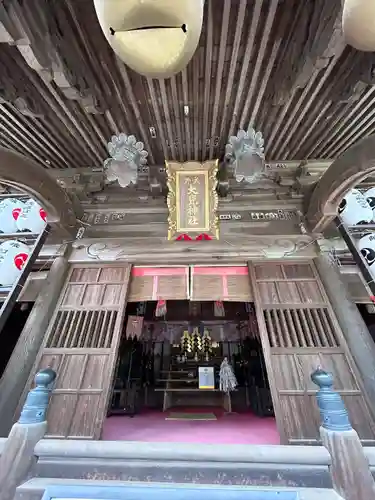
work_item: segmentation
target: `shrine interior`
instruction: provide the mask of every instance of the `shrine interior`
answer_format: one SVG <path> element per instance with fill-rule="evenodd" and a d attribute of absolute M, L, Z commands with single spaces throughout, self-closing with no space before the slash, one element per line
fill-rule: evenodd
<path fill-rule="evenodd" d="M 1 377 L 5 369 L 15 347 L 32 309 L 34 303 L 30 302 L 17 302 L 14 306 L 0 333 L 0 340 L 1 344 L 0 355 L 0 377 Z M 3 303 L 0 303 L 1 307 Z"/>
<path fill-rule="evenodd" d="M 108 415 L 103 428 L 102 439 L 171 442 L 194 442 L 240 444 L 279 444 L 280 440 L 276 425 L 262 347 L 253 303 L 175 300 L 170 300 L 161 305 L 157 301 L 139 302 L 129 302 L 127 306 Z M 220 391 L 220 365 L 225 357 L 231 365 L 238 385 L 230 394 Z M 199 372 L 207 366 L 212 374 L 211 384 L 205 391 Z"/>

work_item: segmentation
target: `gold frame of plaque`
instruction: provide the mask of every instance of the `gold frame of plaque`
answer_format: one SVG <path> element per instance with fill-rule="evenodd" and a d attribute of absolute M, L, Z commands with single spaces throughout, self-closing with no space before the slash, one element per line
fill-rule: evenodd
<path fill-rule="evenodd" d="M 175 162 L 166 162 L 167 183 L 168 189 L 167 203 L 169 211 L 168 222 L 168 240 L 174 240 L 179 236 L 184 234 L 190 236 L 193 240 L 197 236 L 203 233 L 208 235 L 214 239 L 219 239 L 219 219 L 217 214 L 218 204 L 218 196 L 216 190 L 217 184 L 218 160 L 210 160 L 203 163 L 191 161 L 183 163 Z"/>

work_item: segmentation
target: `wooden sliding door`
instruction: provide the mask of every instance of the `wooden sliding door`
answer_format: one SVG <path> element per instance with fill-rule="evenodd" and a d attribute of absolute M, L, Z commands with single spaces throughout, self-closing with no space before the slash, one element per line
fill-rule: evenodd
<path fill-rule="evenodd" d="M 117 353 L 123 324 L 130 273 L 130 265 L 105 266 L 73 266 L 60 298 L 53 318 L 47 332 L 45 343 L 36 361 L 34 372 L 46 367 L 51 367 L 56 371 L 57 377 L 48 412 L 48 428 L 46 437 L 52 438 L 99 439 L 109 400 Z"/>
<path fill-rule="evenodd" d="M 359 377 L 338 324 L 313 263 L 309 262 L 296 264 L 280 263 L 262 263 L 249 265 L 250 277 L 253 284 L 257 315 L 276 415 L 282 442 L 292 444 L 307 444 L 317 442 L 319 438 L 320 419 L 315 397 L 316 389 L 310 378 L 311 373 L 319 366 L 334 373 L 335 387 L 342 395 L 350 415 L 351 422 L 363 441 L 373 442 L 375 434 L 374 422 L 368 408 Z"/>

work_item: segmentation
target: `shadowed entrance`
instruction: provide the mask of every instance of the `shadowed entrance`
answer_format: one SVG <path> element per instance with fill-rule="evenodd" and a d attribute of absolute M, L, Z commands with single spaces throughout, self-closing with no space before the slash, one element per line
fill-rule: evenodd
<path fill-rule="evenodd" d="M 215 302 L 192 302 L 182 301 L 169 301 L 164 315 L 158 318 L 158 302 L 128 303 L 109 415 L 103 426 L 102 440 L 129 440 L 165 442 L 247 444 L 280 444 L 280 439 L 276 425 L 254 307 L 251 303 L 229 302 L 221 303 L 221 310 Z M 229 360 L 238 384 L 234 391 L 228 395 L 220 390 L 220 365 L 225 357 Z M 212 371 L 213 377 L 212 388 L 206 389 L 202 384 L 199 373 L 204 367 Z"/>

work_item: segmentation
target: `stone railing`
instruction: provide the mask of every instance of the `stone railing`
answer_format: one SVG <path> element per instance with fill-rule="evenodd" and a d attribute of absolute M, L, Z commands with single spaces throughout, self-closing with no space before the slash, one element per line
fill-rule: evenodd
<path fill-rule="evenodd" d="M 56 376 L 55 372 L 51 369 L 46 369 L 39 372 L 35 378 L 35 387 L 29 392 L 18 422 L 14 424 L 7 439 L 3 444 L 0 459 L 0 500 L 12 500 L 18 485 L 25 480 L 30 469 L 36 459 L 34 452 L 35 446 L 45 435 L 47 428 L 46 415 L 51 393 Z"/>
<path fill-rule="evenodd" d="M 17 487 L 25 482 L 34 464 L 44 456 L 63 457 L 71 461 L 78 457 L 80 461 L 96 457 L 102 460 L 108 459 L 112 462 L 124 459 L 139 463 L 151 458 L 157 464 L 164 460 L 189 462 L 198 460 L 201 465 L 206 461 L 220 461 L 217 451 L 213 450 L 214 445 L 206 447 L 202 446 L 191 448 L 189 446 L 171 447 L 164 443 L 143 443 L 89 442 L 61 440 L 42 440 L 47 428 L 46 415 L 51 392 L 56 375 L 50 368 L 39 372 L 35 378 L 36 387 L 30 391 L 19 420 L 13 427 L 7 440 L 1 442 L 0 471 L 0 500 L 13 500 Z M 239 456 L 237 446 L 226 445 L 225 460 L 231 462 L 255 462 L 259 465 L 270 461 L 283 463 L 313 465 L 323 464 L 329 467 L 335 492 L 344 500 L 375 500 L 375 484 L 369 465 L 369 457 L 373 462 L 374 449 L 364 449 L 355 430 L 351 426 L 342 398 L 333 388 L 333 375 L 318 368 L 311 376 L 314 383 L 318 386 L 317 401 L 321 416 L 320 433 L 325 450 L 321 447 L 261 446 L 245 446 L 244 456 Z"/>

